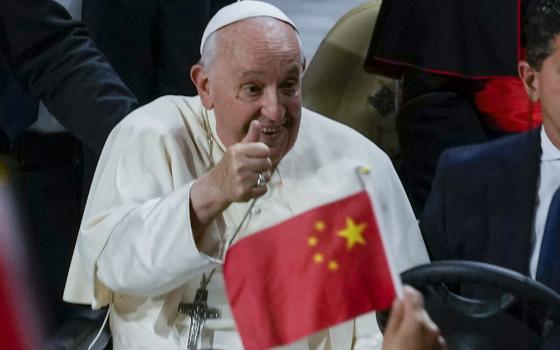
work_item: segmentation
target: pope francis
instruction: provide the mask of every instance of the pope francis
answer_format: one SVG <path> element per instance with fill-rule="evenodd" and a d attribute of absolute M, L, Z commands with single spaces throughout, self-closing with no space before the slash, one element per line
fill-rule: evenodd
<path fill-rule="evenodd" d="M 168 349 L 191 348 L 242 349 L 224 291 L 221 263 L 229 241 L 234 236 L 238 239 L 322 204 L 342 198 L 365 188 L 370 194 L 381 230 L 399 271 L 429 260 L 413 213 L 388 157 L 374 145 L 355 131 L 303 108 L 301 104 L 301 79 L 305 63 L 295 25 L 277 7 L 257 1 L 241 1 L 221 9 L 210 22 L 202 38 L 201 61 L 191 68 L 191 77 L 198 90 L 198 97 L 165 96 L 131 113 L 112 132 L 106 143 L 92 184 L 68 277 L 64 297 L 69 302 L 89 304 L 94 308 L 109 306 L 114 349 Z M 380 347 L 381 338 L 372 313 L 325 330 L 286 347 L 290 349 L 366 349 Z M 178 306 L 192 303 L 201 287 L 207 294 L 206 304 L 220 314 L 204 320 L 199 334 L 193 334 L 190 317 Z M 356 175 L 356 167 L 367 167 L 372 170 L 367 175 Z"/>

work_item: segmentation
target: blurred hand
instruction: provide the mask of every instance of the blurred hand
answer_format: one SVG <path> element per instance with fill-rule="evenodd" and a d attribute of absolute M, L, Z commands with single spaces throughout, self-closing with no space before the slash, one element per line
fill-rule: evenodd
<path fill-rule="evenodd" d="M 389 320 L 384 335 L 383 350 L 438 350 L 447 348 L 446 343 L 440 333 L 439 329 L 431 319 L 424 308 L 422 295 L 410 286 L 404 286 L 404 300 L 396 299 L 393 305 Z"/>

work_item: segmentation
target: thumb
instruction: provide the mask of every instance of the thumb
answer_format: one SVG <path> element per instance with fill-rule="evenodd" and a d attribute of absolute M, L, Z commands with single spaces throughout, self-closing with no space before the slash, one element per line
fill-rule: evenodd
<path fill-rule="evenodd" d="M 261 125 L 259 121 L 255 120 L 253 120 L 250 124 L 249 129 L 247 135 L 243 138 L 242 143 L 247 143 L 258 142 L 260 138 L 261 130 Z"/>

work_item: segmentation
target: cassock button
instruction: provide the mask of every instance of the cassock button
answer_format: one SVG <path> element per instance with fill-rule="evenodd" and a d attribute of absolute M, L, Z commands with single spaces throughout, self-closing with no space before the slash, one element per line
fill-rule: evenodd
<path fill-rule="evenodd" d="M 253 208 L 252 210 L 252 214 L 255 215 L 259 215 L 261 213 L 261 209 L 259 208 Z"/>

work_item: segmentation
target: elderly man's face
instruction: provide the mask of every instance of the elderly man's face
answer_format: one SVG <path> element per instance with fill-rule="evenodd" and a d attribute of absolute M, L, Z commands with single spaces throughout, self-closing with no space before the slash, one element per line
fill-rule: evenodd
<path fill-rule="evenodd" d="M 297 136 L 301 114 L 301 79 L 303 68 L 301 53 L 296 34 L 291 26 L 283 22 L 265 17 L 259 17 L 238 22 L 220 30 L 217 40 L 217 56 L 208 73 L 208 107 L 213 108 L 216 116 L 217 132 L 224 145 L 229 146 L 239 142 L 246 136 L 251 120 L 258 120 L 263 128 L 259 139 L 270 147 L 272 164 L 277 165 L 280 160 L 292 147 Z"/>
<path fill-rule="evenodd" d="M 536 73 L 536 86 L 542 109 L 543 115 L 543 122 L 550 139 L 556 142 L 558 148 L 560 145 L 560 35 L 557 35 L 553 41 L 554 52 L 544 60 L 540 71 Z"/>
<path fill-rule="evenodd" d="M 560 148 L 560 35 L 556 35 L 551 44 L 554 49 L 552 53 L 544 60 L 539 71 L 537 71 L 525 62 L 521 62 L 519 67 L 521 78 L 524 80 L 527 92 L 531 100 L 535 101 L 540 100 L 542 109 L 543 119 L 543 125 L 548 136 L 555 145 Z"/>

